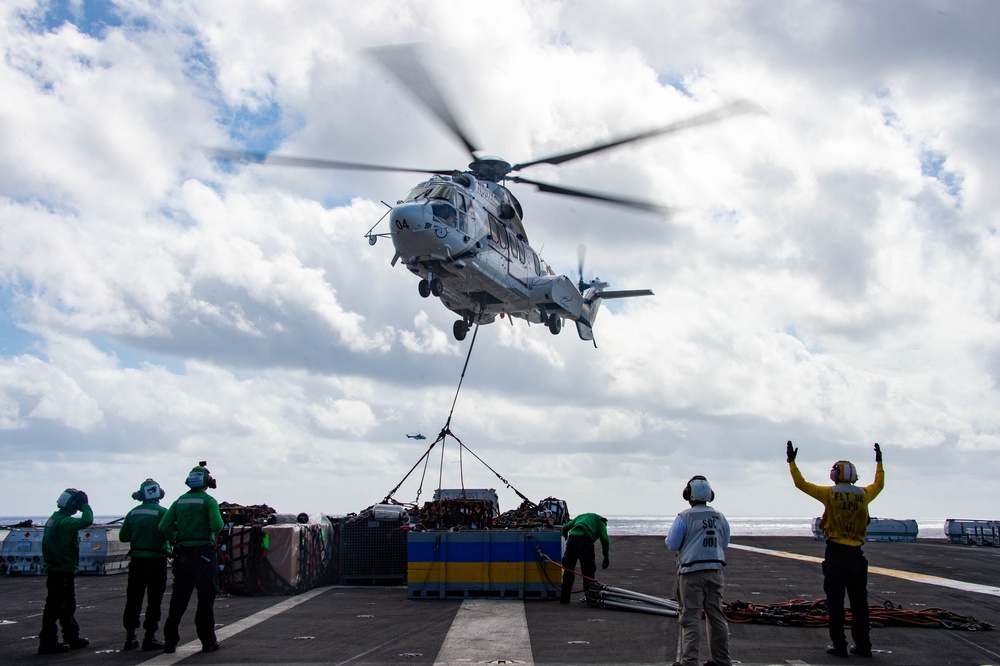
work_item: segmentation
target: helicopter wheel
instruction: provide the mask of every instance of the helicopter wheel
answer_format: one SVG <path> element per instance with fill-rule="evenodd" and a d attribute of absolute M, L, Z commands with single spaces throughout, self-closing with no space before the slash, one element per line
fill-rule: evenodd
<path fill-rule="evenodd" d="M 453 333 L 455 338 L 460 341 L 464 340 L 469 330 L 469 325 L 463 320 L 459 320 L 454 323 L 453 328 Z"/>
<path fill-rule="evenodd" d="M 562 321 L 554 312 L 549 318 L 547 325 L 550 331 L 553 335 L 557 335 L 561 331 L 562 325 Z"/>
<path fill-rule="evenodd" d="M 418 284 L 418 291 L 421 297 L 426 298 L 430 296 L 431 292 L 431 287 L 426 279 L 422 279 Z"/>
<path fill-rule="evenodd" d="M 429 286 L 430 293 L 436 297 L 439 297 L 443 294 L 444 288 L 442 281 L 438 278 L 434 278 L 434 279 L 430 281 Z"/>

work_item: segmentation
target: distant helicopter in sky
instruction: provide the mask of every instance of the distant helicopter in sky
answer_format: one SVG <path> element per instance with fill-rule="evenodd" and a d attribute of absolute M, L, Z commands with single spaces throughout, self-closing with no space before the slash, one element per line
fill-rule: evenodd
<path fill-rule="evenodd" d="M 405 436 L 408 438 L 416 440 L 424 440 L 427 438 L 419 432 L 415 432 L 417 433 L 409 433 Z"/>
<path fill-rule="evenodd" d="M 504 183 L 531 185 L 544 192 L 594 200 L 637 210 L 663 214 L 670 213 L 666 206 L 641 200 L 554 185 L 511 174 L 538 164 L 557 165 L 608 149 L 727 118 L 759 108 L 743 100 L 665 126 L 561 154 L 512 165 L 500 157 L 480 154 L 460 127 L 423 62 L 416 44 L 376 47 L 369 51 L 451 131 L 473 158 L 467 170 L 410 168 L 266 154 L 217 148 L 203 148 L 208 156 L 219 160 L 299 167 L 430 174 L 428 178 L 410 189 L 387 213 L 389 232 L 374 233 L 381 220 L 365 235 L 372 246 L 379 238 L 390 237 L 395 249 L 391 266 L 400 261 L 419 279 L 418 292 L 422 298 L 435 297 L 460 317 L 452 326 L 455 339 L 464 340 L 472 325 L 492 323 L 498 317 L 514 317 L 546 325 L 552 334 L 559 334 L 564 320 L 574 321 L 580 339 L 594 341 L 593 327 L 603 300 L 653 295 L 651 289 L 609 290 L 609 284 L 598 279 L 583 280 L 584 247 L 578 246 L 578 281 L 566 275 L 558 275 L 529 243 L 522 206 Z"/>

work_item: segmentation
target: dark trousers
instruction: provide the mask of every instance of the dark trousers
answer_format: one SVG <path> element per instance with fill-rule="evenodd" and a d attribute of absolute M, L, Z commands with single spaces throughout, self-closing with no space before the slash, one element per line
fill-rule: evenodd
<path fill-rule="evenodd" d="M 126 602 L 123 617 L 123 623 L 128 635 L 134 635 L 140 626 L 140 617 L 144 596 L 147 600 L 145 618 L 141 625 L 148 636 L 153 636 L 158 628 L 161 615 L 161 603 L 166 589 L 167 571 L 167 562 L 165 557 L 137 557 L 133 556 L 130 560 L 126 593 Z"/>
<path fill-rule="evenodd" d="M 562 603 L 569 603 L 575 578 L 574 571 L 578 561 L 583 575 L 583 588 L 585 593 L 596 573 L 595 545 L 593 541 L 582 535 L 570 535 L 567 539 L 566 549 L 562 561 L 564 569 L 561 591 L 561 599 Z"/>
<path fill-rule="evenodd" d="M 62 626 L 63 640 L 68 643 L 74 641 L 79 638 L 80 629 L 75 617 L 76 604 L 75 593 L 75 573 L 66 573 L 48 572 L 46 582 L 47 594 L 42 617 L 42 629 L 39 635 L 40 642 L 44 645 L 53 645 L 58 643 L 58 632 L 57 623 Z"/>
<path fill-rule="evenodd" d="M 175 550 L 173 569 L 174 578 L 168 616 L 164 626 L 164 640 L 167 645 L 176 645 L 180 642 L 179 625 L 188 605 L 193 591 L 197 589 L 197 607 L 195 617 L 196 632 L 203 645 L 210 645 L 216 641 L 214 612 L 214 600 L 219 591 L 217 557 L 215 546 L 198 546 L 194 547 L 179 547 Z"/>
<path fill-rule="evenodd" d="M 852 614 L 851 633 L 855 645 L 862 650 L 871 649 L 867 587 L 868 563 L 860 547 L 847 546 L 827 541 L 825 557 L 822 567 L 824 575 L 824 586 L 829 618 L 829 635 L 835 647 L 846 648 L 847 644 L 844 630 L 845 624 L 845 591 L 849 600 Z"/>

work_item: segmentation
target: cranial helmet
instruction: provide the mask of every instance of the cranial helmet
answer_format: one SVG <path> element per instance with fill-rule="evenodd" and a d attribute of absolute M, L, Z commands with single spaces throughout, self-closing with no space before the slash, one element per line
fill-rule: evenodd
<path fill-rule="evenodd" d="M 690 502 L 710 502 L 714 500 L 714 492 L 711 486 L 705 477 L 700 475 L 696 475 L 689 480 L 682 493 L 683 499 Z"/>
<path fill-rule="evenodd" d="M 835 483 L 854 483 L 859 479 L 856 466 L 849 461 L 842 461 L 835 462 L 830 473 L 831 480 Z"/>
<path fill-rule="evenodd" d="M 204 461 L 200 461 L 198 466 L 192 468 L 185 482 L 187 486 L 193 489 L 208 487 L 213 489 L 217 487 L 216 481 L 211 475 L 209 471 L 205 465 L 208 464 Z"/>
<path fill-rule="evenodd" d="M 77 496 L 80 491 L 74 488 L 68 488 L 60 494 L 57 500 L 57 508 L 69 510 L 71 513 L 75 513 L 80 508 Z"/>
<path fill-rule="evenodd" d="M 139 501 L 158 501 L 164 497 L 164 492 L 160 485 L 150 477 L 140 485 L 140 489 L 132 494 L 132 498 Z"/>

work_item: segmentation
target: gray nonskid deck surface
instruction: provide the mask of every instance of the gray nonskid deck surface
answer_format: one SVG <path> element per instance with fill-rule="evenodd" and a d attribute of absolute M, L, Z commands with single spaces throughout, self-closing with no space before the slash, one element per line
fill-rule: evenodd
<path fill-rule="evenodd" d="M 476 601 L 459 617 L 462 600 L 408 600 L 405 588 L 326 587 L 300 597 L 219 597 L 215 609 L 223 649 L 211 654 L 179 652 L 175 655 L 121 651 L 124 634 L 121 623 L 126 576 L 77 578 L 78 619 L 91 647 L 65 655 L 42 657 L 35 654 L 45 591 L 44 577 L 0 577 L 0 659 L 5 664 L 31 663 L 134 664 L 147 663 L 410 664 L 433 665 L 440 656 L 452 664 L 524 663 L 543 664 L 669 664 L 676 658 L 677 620 L 646 614 L 593 608 L 575 600 L 569 607 L 552 601 Z M 746 665 L 872 663 L 907 665 L 1000 664 L 1000 596 L 942 587 L 886 575 L 872 574 L 869 581 L 870 604 L 892 603 L 913 611 L 935 606 L 993 624 L 995 632 L 970 632 L 931 628 L 875 628 L 872 633 L 876 656 L 873 660 L 840 659 L 826 655 L 827 630 L 731 623 L 731 652 L 735 661 Z M 823 597 L 819 563 L 733 548 L 728 553 L 726 600 L 766 604 Z M 872 566 L 994 587 L 1000 582 L 1000 549 L 959 546 L 930 540 L 913 543 L 869 543 L 864 549 Z M 673 558 L 658 537 L 612 537 L 611 568 L 597 573 L 603 583 L 662 597 L 673 597 Z M 823 543 L 806 537 L 735 538 L 735 544 L 822 558 Z M 194 641 L 193 602 L 182 626 L 182 645 Z M 492 612 L 495 607 L 500 641 L 488 622 L 468 622 Z M 517 631 L 517 622 L 526 623 L 526 632 Z"/>

